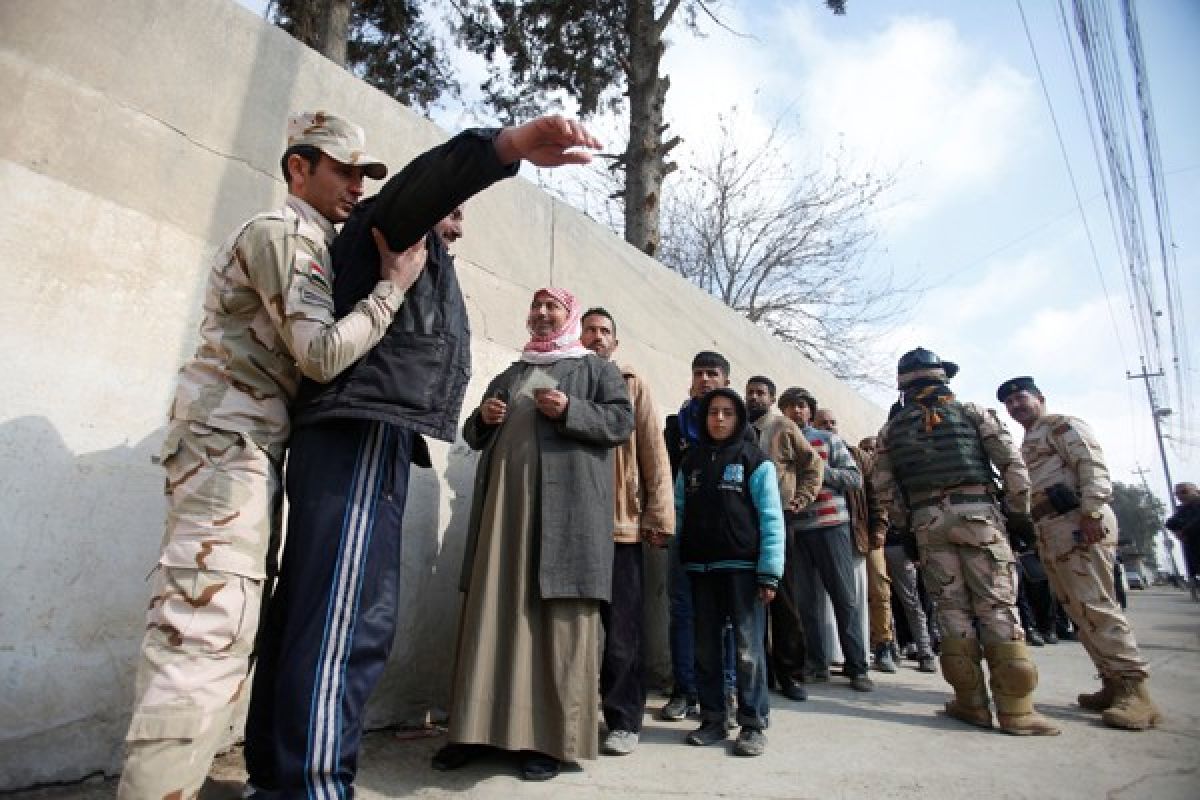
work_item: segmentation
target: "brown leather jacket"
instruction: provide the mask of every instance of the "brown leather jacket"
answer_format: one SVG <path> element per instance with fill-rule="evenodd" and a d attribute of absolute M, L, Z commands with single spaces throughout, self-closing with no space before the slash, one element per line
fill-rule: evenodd
<path fill-rule="evenodd" d="M 758 443 L 774 464 L 777 472 L 781 504 L 786 512 L 806 507 L 813 502 L 821 488 L 824 469 L 824 462 L 805 438 L 800 428 L 772 405 L 766 413 L 752 424 L 758 432 Z"/>
<path fill-rule="evenodd" d="M 875 489 L 871 473 L 874 465 L 874 458 L 856 446 L 847 446 L 863 474 L 863 488 L 846 492 L 847 504 L 851 518 L 851 523 L 856 550 L 861 555 L 865 555 L 869 550 L 882 546 L 888 527 L 888 516 L 885 508 Z M 872 535 L 877 543 L 872 542 Z"/>
<path fill-rule="evenodd" d="M 674 490 L 671 470 L 657 407 L 646 383 L 629 367 L 618 364 L 633 405 L 635 421 L 634 431 L 628 441 L 614 449 L 614 542 L 619 543 L 635 543 L 641 540 L 643 531 L 673 535 L 675 528 Z"/>

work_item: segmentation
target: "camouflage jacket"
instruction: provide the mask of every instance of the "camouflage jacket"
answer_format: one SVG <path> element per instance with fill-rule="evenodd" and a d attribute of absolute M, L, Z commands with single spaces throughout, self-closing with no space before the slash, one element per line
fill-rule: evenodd
<path fill-rule="evenodd" d="M 994 411 L 969 402 L 962 402 L 961 406 L 967 417 L 978 430 L 984 451 L 1001 476 L 1007 509 L 1013 512 L 1028 513 L 1030 509 L 1030 480 L 1029 473 L 1011 436 Z M 909 509 L 896 478 L 887 445 L 889 430 L 894 421 L 889 421 L 878 434 L 875 460 L 872 470 L 874 486 L 888 514 L 889 520 L 899 528 L 907 527 L 909 519 Z"/>
<path fill-rule="evenodd" d="M 1044 414 L 1025 433 L 1021 451 L 1028 468 L 1034 491 L 1044 491 L 1047 487 L 1061 483 L 1078 492 L 1082 513 L 1099 511 L 1111 500 L 1112 488 L 1102 450 L 1088 426 L 1080 419 L 1066 415 Z"/>
<path fill-rule="evenodd" d="M 328 248 L 336 233 L 331 223 L 304 201 L 290 194 L 284 208 L 252 217 L 218 251 L 206 288 L 198 351 L 182 368 L 170 415 L 172 420 L 197 422 L 216 429 L 244 433 L 264 447 L 286 441 L 290 430 L 288 405 L 296 394 L 302 374 L 324 383 L 355 362 L 381 339 L 403 299 L 389 281 L 380 281 L 373 292 L 343 319 L 335 321 L 332 293 L 333 270 Z"/>

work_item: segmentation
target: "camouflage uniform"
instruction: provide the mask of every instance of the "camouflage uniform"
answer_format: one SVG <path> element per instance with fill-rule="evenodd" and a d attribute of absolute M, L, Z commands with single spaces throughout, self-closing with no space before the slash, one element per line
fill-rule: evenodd
<path fill-rule="evenodd" d="M 1015 558 L 1008 543 L 1003 517 L 992 495 L 993 487 L 981 484 L 955 486 L 940 494 L 905 498 L 898 485 L 888 446 L 889 424 L 879 433 L 873 478 L 892 522 L 916 535 L 925 584 L 936 604 L 939 623 L 945 637 L 976 638 L 973 620 L 977 618 L 983 642 L 1023 641 L 1024 633 L 1016 607 Z M 988 459 L 999 469 L 1003 482 L 1006 505 L 1011 511 L 1029 512 L 1029 476 L 1012 439 L 994 411 L 969 403 L 961 404 L 967 418 L 975 425 Z"/>
<path fill-rule="evenodd" d="M 1078 629 L 1078 638 L 1088 652 L 1105 685 L 1099 693 L 1079 695 L 1080 706 L 1105 712 L 1105 722 L 1116 727 L 1148 728 L 1157 722 L 1157 708 L 1139 705 L 1136 721 L 1124 710 L 1109 711 L 1117 699 L 1114 693 L 1122 682 L 1140 686 L 1148 676 L 1146 661 L 1142 659 L 1132 630 L 1116 599 L 1114 583 L 1114 555 L 1118 532 L 1116 518 L 1108 504 L 1111 497 L 1111 485 L 1101 449 L 1087 425 L 1079 418 L 1045 413 L 1027 429 L 1021 449 L 1029 468 L 1033 487 L 1033 515 L 1037 526 L 1039 552 L 1054 592 Z M 1058 484 L 1076 492 L 1081 507 L 1059 513 L 1045 492 Z M 1080 535 L 1080 517 L 1098 515 L 1103 524 L 1104 538 L 1095 544 L 1083 540 Z"/>
<path fill-rule="evenodd" d="M 357 360 L 383 336 L 403 298 L 387 280 L 342 320 L 334 322 L 329 246 L 336 232 L 331 223 L 299 197 L 289 196 L 283 209 L 256 216 L 243 225 L 219 251 L 209 277 L 197 353 L 181 370 L 160 461 L 166 470 L 167 520 L 136 678 L 134 711 L 127 737 L 128 753 L 118 790 L 120 798 L 189 798 L 200 790 L 215 753 L 231 729 L 235 706 L 247 680 L 268 567 L 279 539 L 281 502 L 280 471 L 290 427 L 288 409 L 303 374 L 325 382 Z M 312 143 L 339 159 L 357 157 L 377 176 L 383 167 L 356 148 L 352 157 L 337 145 L 361 143 L 361 131 L 338 118 L 319 114 L 293 117 L 291 143 Z"/>
<path fill-rule="evenodd" d="M 1033 424 L 1025 435 L 1021 450 L 1030 471 L 1034 493 L 1033 513 L 1038 531 L 1038 550 L 1053 589 L 1078 630 L 1080 640 L 1091 656 L 1101 676 L 1147 676 L 1146 664 L 1139 653 L 1133 633 L 1114 597 L 1114 555 L 1117 538 L 1117 522 L 1108 502 L 1111 497 L 1111 485 L 1100 447 L 1083 421 L 1069 416 L 1046 414 Z M 1077 492 L 1082 506 L 1078 509 L 1057 514 L 1046 499 L 1045 490 L 1054 484 L 1064 484 Z M 1106 537 L 1099 543 L 1091 544 L 1079 541 L 1079 521 L 1082 513 L 1100 512 Z"/>
<path fill-rule="evenodd" d="M 1054 735 L 1061 732 L 1033 709 L 1033 692 L 1037 684 L 1037 670 L 1029 656 L 1016 604 L 1016 571 L 1003 516 L 995 500 L 994 469 L 1000 472 L 1008 514 L 1029 514 L 1030 478 L 1011 437 L 993 410 L 957 401 L 945 383 L 959 368 L 920 347 L 902 357 L 898 365 L 899 388 L 905 392 L 905 402 L 878 434 L 873 479 L 893 524 L 912 533 L 917 542 L 925 584 L 935 603 L 943 637 L 940 656 L 943 674 L 954 689 L 956 697 L 945 705 L 948 715 L 984 728 L 993 724 L 981 661 L 988 660 L 990 684 L 1001 731 L 1020 735 Z M 979 627 L 981 642 L 976 638 L 974 621 Z"/>

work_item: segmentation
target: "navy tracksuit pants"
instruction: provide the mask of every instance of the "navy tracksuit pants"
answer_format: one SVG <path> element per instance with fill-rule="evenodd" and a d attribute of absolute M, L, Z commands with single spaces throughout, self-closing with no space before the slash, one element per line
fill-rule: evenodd
<path fill-rule="evenodd" d="M 352 796 L 366 703 L 382 673 L 395 636 L 401 559 L 401 525 L 407 491 L 413 433 L 379 422 L 346 420 L 303 427 L 293 433 L 285 480 L 289 509 L 279 580 L 266 608 L 257 647 L 255 676 L 245 736 L 245 754 L 250 784 L 265 797 L 343 800 Z"/>

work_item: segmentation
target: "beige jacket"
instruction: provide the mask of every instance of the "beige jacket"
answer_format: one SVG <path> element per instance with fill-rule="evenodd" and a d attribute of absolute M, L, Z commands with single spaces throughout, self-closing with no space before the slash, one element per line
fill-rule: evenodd
<path fill-rule="evenodd" d="M 759 434 L 758 443 L 775 465 L 778 478 L 779 490 L 782 507 L 786 511 L 805 508 L 813 502 L 821 488 L 824 469 L 824 462 L 805 438 L 800 428 L 772 405 L 765 414 L 753 423 Z"/>
<path fill-rule="evenodd" d="M 657 406 L 646 383 L 629 367 L 619 366 L 634 409 L 635 427 L 630 439 L 614 450 L 614 541 L 618 543 L 635 543 L 641 540 L 643 531 L 673 535 L 675 528 L 675 518 L 672 477 Z"/>

